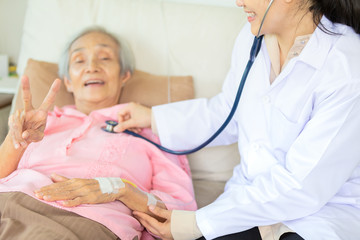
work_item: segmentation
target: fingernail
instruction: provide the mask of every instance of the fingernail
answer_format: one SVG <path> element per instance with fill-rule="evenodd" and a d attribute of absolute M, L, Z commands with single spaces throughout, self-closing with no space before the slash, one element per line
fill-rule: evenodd
<path fill-rule="evenodd" d="M 14 143 L 14 148 L 17 149 L 21 146 L 17 143 L 15 145 Z"/>
<path fill-rule="evenodd" d="M 155 206 L 154 205 L 150 205 L 149 208 L 150 210 L 154 210 L 155 208 Z"/>

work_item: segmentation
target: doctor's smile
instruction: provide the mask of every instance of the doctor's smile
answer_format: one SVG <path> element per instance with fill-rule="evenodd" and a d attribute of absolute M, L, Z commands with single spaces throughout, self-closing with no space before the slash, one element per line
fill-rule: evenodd
<path fill-rule="evenodd" d="M 254 12 L 250 12 L 244 11 L 246 12 L 248 21 L 251 22 L 255 19 L 256 14 Z"/>

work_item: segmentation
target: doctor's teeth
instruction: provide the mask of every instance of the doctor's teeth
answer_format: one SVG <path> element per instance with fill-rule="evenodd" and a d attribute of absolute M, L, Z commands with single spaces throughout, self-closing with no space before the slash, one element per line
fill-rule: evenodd
<path fill-rule="evenodd" d="M 252 13 L 247 12 L 247 16 L 250 17 L 254 17 L 255 15 L 255 13 L 251 12 Z"/>

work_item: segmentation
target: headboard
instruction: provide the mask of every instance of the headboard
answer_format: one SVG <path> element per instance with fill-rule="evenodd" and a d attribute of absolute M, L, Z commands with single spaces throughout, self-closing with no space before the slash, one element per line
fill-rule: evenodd
<path fill-rule="evenodd" d="M 97 25 L 103 26 L 109 31 L 117 34 L 128 41 L 134 53 L 136 61 L 136 69 L 155 75 L 171 76 L 192 76 L 194 81 L 195 97 L 211 97 L 219 92 L 230 65 L 232 47 L 236 37 L 247 19 L 241 9 L 234 7 L 224 7 L 211 5 L 193 4 L 159 0 L 28 0 L 18 66 L 19 75 L 24 72 L 29 58 L 52 63 L 56 63 L 67 40 L 74 34 L 88 26 Z M 189 156 L 195 187 L 199 207 L 211 202 L 222 190 L 225 182 L 231 175 L 233 166 L 239 162 L 239 158 L 236 146 L 216 147 L 206 149 Z"/>

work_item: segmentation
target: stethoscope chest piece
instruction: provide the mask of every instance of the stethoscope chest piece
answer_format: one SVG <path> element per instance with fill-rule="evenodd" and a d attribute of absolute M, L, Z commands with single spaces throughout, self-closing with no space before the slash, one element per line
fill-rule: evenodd
<path fill-rule="evenodd" d="M 117 121 L 109 120 L 108 120 L 104 123 L 106 123 L 106 126 L 101 127 L 102 130 L 110 133 L 117 133 L 114 131 L 114 127 L 119 123 Z"/>

